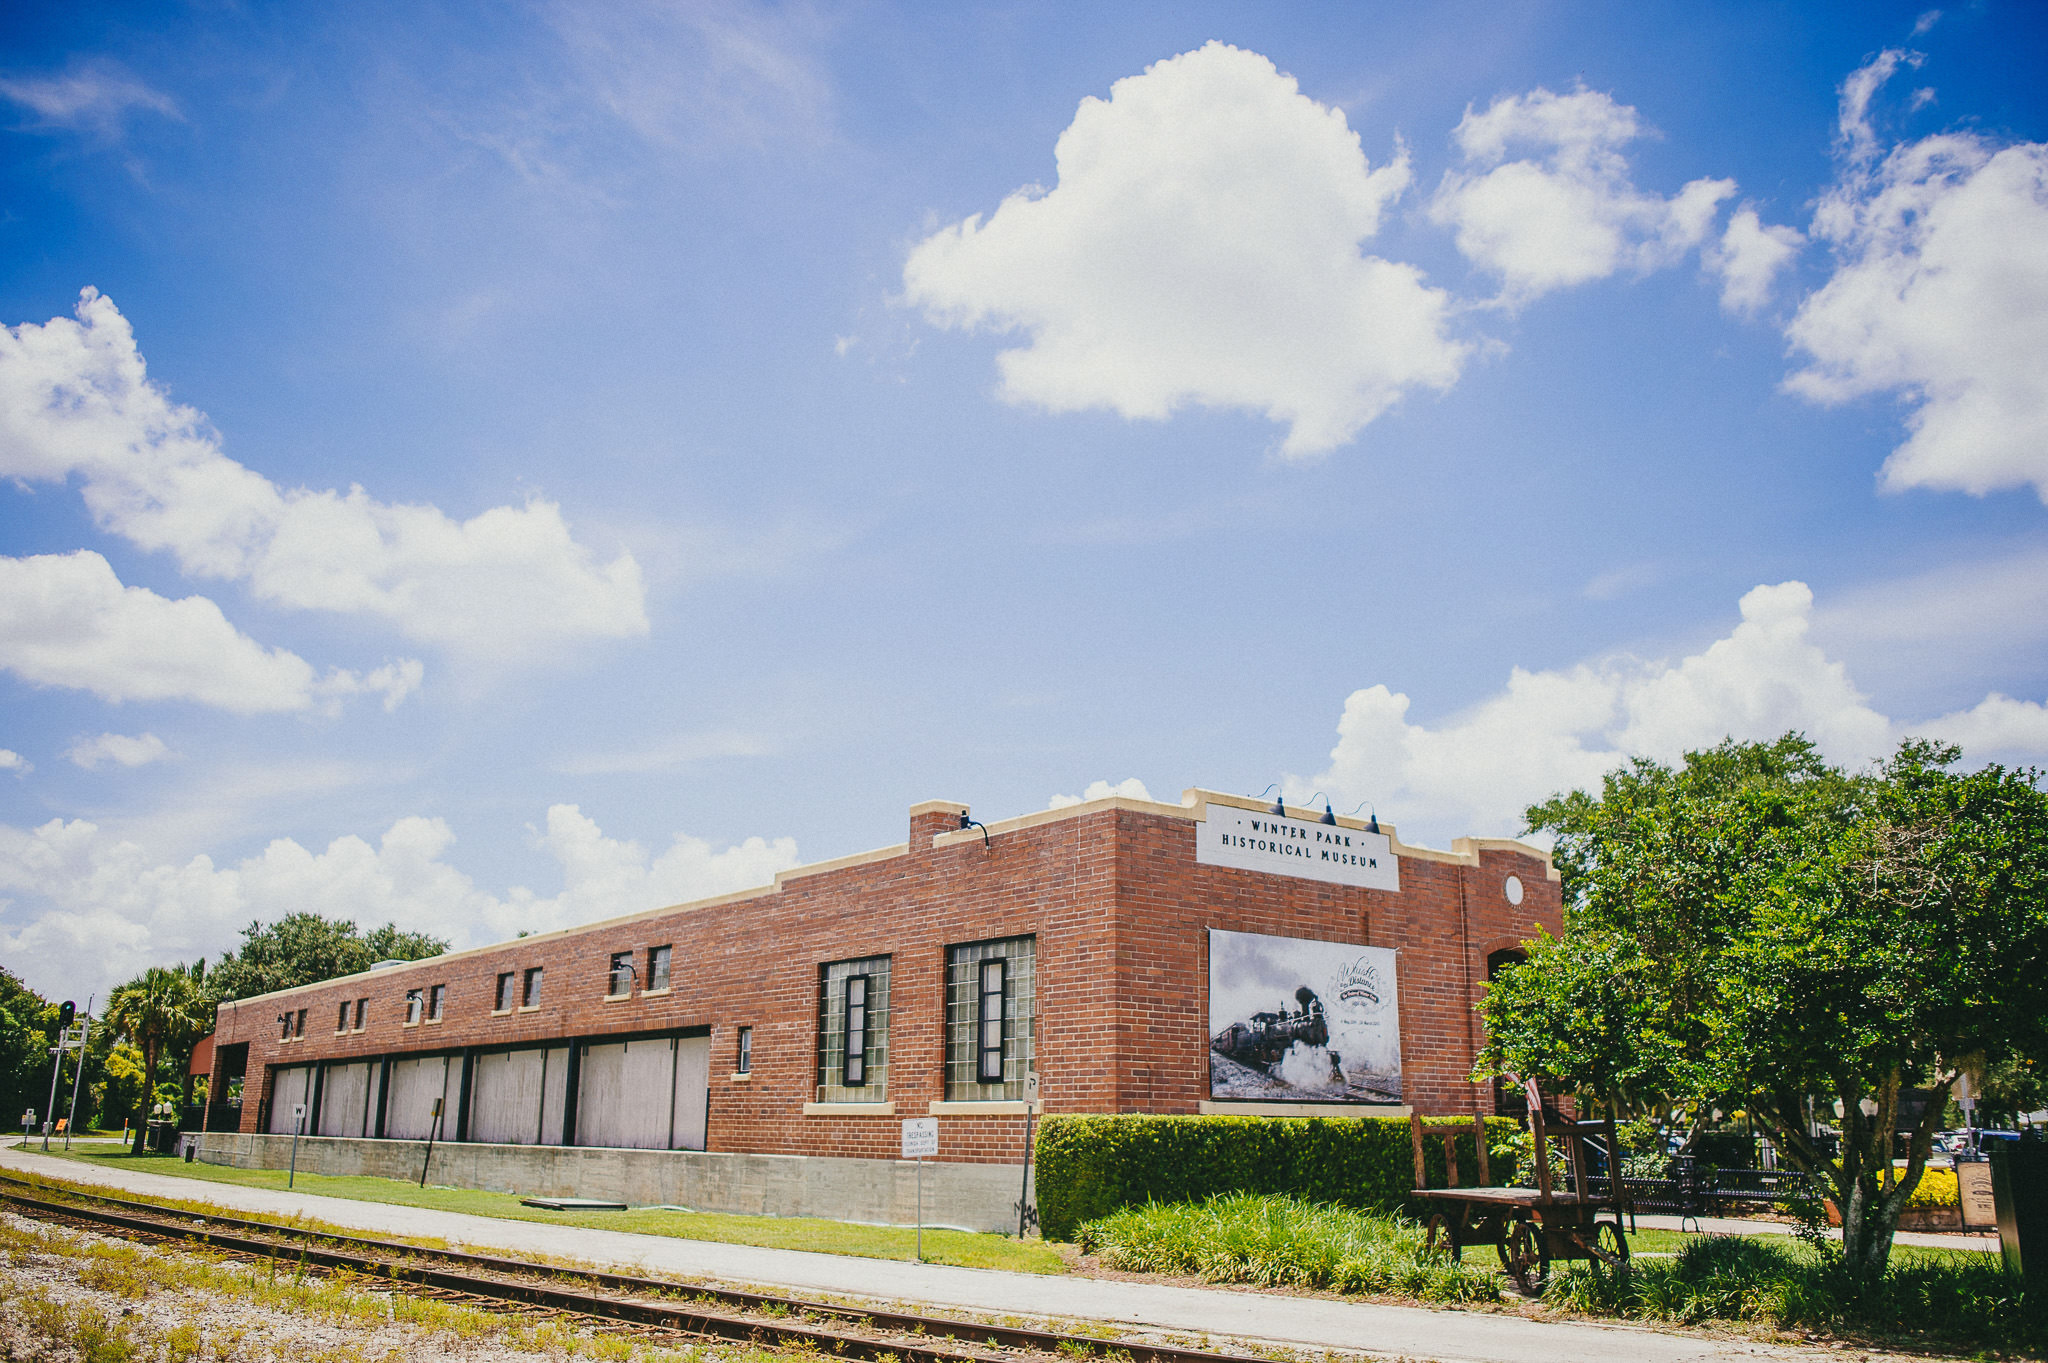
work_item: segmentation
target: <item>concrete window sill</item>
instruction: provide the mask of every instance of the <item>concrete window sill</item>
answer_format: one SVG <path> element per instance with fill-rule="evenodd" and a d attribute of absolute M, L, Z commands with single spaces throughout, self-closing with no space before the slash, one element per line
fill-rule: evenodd
<path fill-rule="evenodd" d="M 610 1003 L 617 1002 L 630 1001 L 633 995 L 629 992 L 618 994 L 609 994 L 603 997 L 603 1002 Z"/>
<path fill-rule="evenodd" d="M 510 1016 L 514 1010 L 508 1009 L 495 1009 L 489 1014 L 493 1017 L 501 1017 Z"/>
<path fill-rule="evenodd" d="M 735 1073 L 729 1076 L 729 1082 L 738 1083 L 750 1083 L 753 1076 L 750 1071 L 749 1072 Z"/>
<path fill-rule="evenodd" d="M 671 993 L 671 987 L 663 986 L 658 988 L 643 990 L 641 994 L 641 998 L 652 998 L 665 997 Z"/>
<path fill-rule="evenodd" d="M 961 1100 L 957 1101 L 932 1101 L 929 1106 L 929 1114 L 935 1116 L 1020 1115 L 1026 1115 L 1030 1107 L 1024 1100 Z"/>
<path fill-rule="evenodd" d="M 530 1005 L 522 1005 L 517 1011 L 520 1013 L 532 1013 L 540 1011 L 540 1005 L 536 1004 Z"/>
<path fill-rule="evenodd" d="M 896 1110 L 894 1102 L 879 1102 L 867 1103 L 849 1102 L 829 1103 L 805 1102 L 802 1113 L 806 1116 L 894 1116 Z"/>

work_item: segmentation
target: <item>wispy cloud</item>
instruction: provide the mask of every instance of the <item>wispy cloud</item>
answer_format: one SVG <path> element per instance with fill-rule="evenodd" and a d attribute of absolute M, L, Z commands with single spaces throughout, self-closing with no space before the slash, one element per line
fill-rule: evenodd
<path fill-rule="evenodd" d="M 584 754 L 564 760 L 553 769 L 561 774 L 575 776 L 633 774 L 669 770 L 704 760 L 731 757 L 757 757 L 773 752 L 775 745 L 759 736 L 727 731 L 686 734 L 652 741 L 646 746 L 601 753 Z"/>
<path fill-rule="evenodd" d="M 0 96 L 34 115 L 38 129 L 88 132 L 110 139 L 119 138 L 129 114 L 140 111 L 182 121 L 182 114 L 174 100 L 140 81 L 115 62 L 99 58 L 76 65 L 59 75 L 0 77 Z"/>

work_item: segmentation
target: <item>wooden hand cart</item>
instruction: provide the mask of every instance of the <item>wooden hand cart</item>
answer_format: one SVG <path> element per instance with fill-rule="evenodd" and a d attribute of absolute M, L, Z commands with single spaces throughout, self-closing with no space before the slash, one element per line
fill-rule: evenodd
<path fill-rule="evenodd" d="M 1415 1166 L 1415 1196 L 1433 1208 L 1426 1222 L 1429 1249 L 1445 1248 L 1457 1260 L 1467 1246 L 1493 1246 L 1504 1270 L 1524 1292 L 1532 1289 L 1532 1277 L 1545 1278 L 1553 1261 L 1585 1259 L 1616 1267 L 1626 1263 L 1630 1253 L 1622 1221 L 1626 1205 L 1612 1120 L 1546 1122 L 1540 1100 L 1531 1103 L 1530 1122 L 1535 1138 L 1536 1188 L 1490 1186 L 1484 1122 L 1473 1117 L 1480 1186 L 1459 1187 L 1454 1129 L 1436 1128 L 1430 1134 L 1442 1135 L 1449 1188 L 1428 1189 L 1424 1164 L 1425 1133 L 1420 1116 L 1410 1116 Z M 1603 1138 L 1607 1170 L 1602 1189 L 1588 1177 L 1592 1139 Z M 1554 1180 L 1549 1147 L 1552 1136 L 1562 1136 L 1565 1164 L 1562 1180 Z"/>

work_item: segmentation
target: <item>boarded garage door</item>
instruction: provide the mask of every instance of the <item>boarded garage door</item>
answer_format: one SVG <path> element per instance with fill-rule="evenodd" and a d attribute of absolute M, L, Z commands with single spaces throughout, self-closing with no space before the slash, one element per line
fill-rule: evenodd
<path fill-rule="evenodd" d="M 617 1043 L 586 1045 L 582 1050 L 577 1108 L 577 1145 L 631 1148 L 704 1149 L 709 1047 L 708 1037 L 659 1037 Z"/>
<path fill-rule="evenodd" d="M 317 1135 L 358 1138 L 371 1134 L 378 1066 L 374 1061 L 328 1065 L 321 1081 Z"/>
<path fill-rule="evenodd" d="M 389 1070 L 389 1096 L 386 1102 L 384 1136 L 391 1139 L 426 1139 L 434 1129 L 434 1103 L 449 1096 L 450 1056 L 392 1060 Z M 454 1132 L 453 1114 L 445 1110 L 440 1136 L 445 1138 Z"/>
<path fill-rule="evenodd" d="M 312 1066 L 279 1067 L 273 1071 L 273 1082 L 267 1129 L 270 1134 L 292 1134 L 294 1130 L 293 1106 L 308 1102 Z"/>
<path fill-rule="evenodd" d="M 468 1138 L 480 1142 L 557 1145 L 561 1143 L 568 1047 L 535 1047 L 479 1053 L 474 1060 Z"/>

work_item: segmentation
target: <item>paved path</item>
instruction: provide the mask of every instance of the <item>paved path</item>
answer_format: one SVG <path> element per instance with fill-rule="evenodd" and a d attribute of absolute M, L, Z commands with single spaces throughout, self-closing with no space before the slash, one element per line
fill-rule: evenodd
<path fill-rule="evenodd" d="M 1736 1360 L 1840 1358 L 1839 1354 L 1659 1332 L 1635 1326 L 1540 1322 L 1503 1314 L 1435 1310 L 1248 1292 L 993 1271 L 773 1249 L 516 1221 L 191 1180 L 176 1176 L 82 1165 L 8 1147 L 0 1153 L 0 1168 L 269 1215 L 300 1214 L 373 1233 L 436 1237 L 480 1249 L 541 1253 L 661 1276 L 689 1277 L 999 1313 L 1098 1320 L 1180 1332 L 1460 1363 L 1732 1363 Z"/>
<path fill-rule="evenodd" d="M 1790 1235 L 1795 1233 L 1795 1226 L 1785 1222 L 1765 1220 L 1715 1217 L 1681 1219 L 1677 1216 L 1644 1214 L 1634 1218 L 1637 1228 L 1667 1230 L 1694 1229 L 1712 1234 L 1765 1234 Z M 1897 1232 L 1894 1237 L 1894 1244 L 1922 1247 L 1980 1251 L 1994 1253 L 2000 1252 L 2000 1242 L 1996 1232 Z M 1832 1239 L 1841 1240 L 1841 1230 L 1835 1229 L 1829 1234 Z"/>

